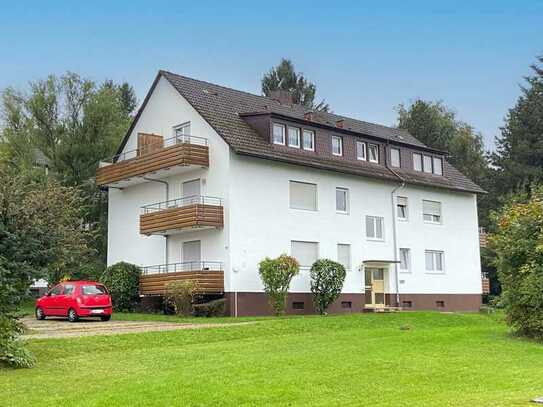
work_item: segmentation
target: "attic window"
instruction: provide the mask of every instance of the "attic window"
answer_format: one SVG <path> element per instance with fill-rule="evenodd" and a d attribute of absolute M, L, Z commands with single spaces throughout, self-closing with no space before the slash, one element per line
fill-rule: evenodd
<path fill-rule="evenodd" d="M 214 91 L 207 89 L 203 89 L 203 93 L 209 94 L 211 95 L 215 95 L 215 96 L 219 94 L 215 91 Z"/>

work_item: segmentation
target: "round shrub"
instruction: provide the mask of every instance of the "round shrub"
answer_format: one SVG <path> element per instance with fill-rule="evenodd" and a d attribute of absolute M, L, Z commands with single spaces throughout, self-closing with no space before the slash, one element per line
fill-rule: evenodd
<path fill-rule="evenodd" d="M 189 316 L 193 310 L 193 304 L 198 291 L 198 283 L 194 280 L 180 280 L 178 281 L 172 281 L 166 284 L 166 290 L 165 299 L 167 304 L 173 306 L 174 312 L 178 315 Z"/>
<path fill-rule="evenodd" d="M 343 286 L 346 274 L 344 266 L 338 263 L 328 259 L 318 259 L 312 266 L 310 271 L 311 285 L 311 290 L 313 294 L 313 299 L 315 307 L 320 314 L 325 314 L 328 307 L 332 303 L 339 297 Z"/>
<path fill-rule="evenodd" d="M 285 311 L 289 285 L 293 277 L 299 273 L 299 262 L 294 258 L 285 254 L 283 254 L 274 260 L 267 257 L 259 263 L 259 271 L 260 277 L 264 285 L 264 290 L 268 296 L 271 307 L 276 315 L 282 315 Z"/>
<path fill-rule="evenodd" d="M 136 265 L 124 262 L 120 262 L 106 268 L 99 281 L 106 285 L 112 298 L 113 308 L 117 311 L 133 311 L 139 300 L 139 286 L 140 268 Z"/>

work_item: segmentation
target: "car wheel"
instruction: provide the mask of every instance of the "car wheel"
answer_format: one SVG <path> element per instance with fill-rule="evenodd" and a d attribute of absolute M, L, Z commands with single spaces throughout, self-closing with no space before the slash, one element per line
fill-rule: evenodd
<path fill-rule="evenodd" d="M 44 320 L 46 316 L 42 308 L 41 307 L 37 307 L 35 310 L 35 315 L 37 320 Z"/>
<path fill-rule="evenodd" d="M 111 319 L 111 315 L 107 315 L 99 317 L 102 319 L 100 320 L 105 322 L 110 320 Z"/>
<path fill-rule="evenodd" d="M 73 308 L 70 308 L 68 312 L 68 321 L 70 322 L 74 322 L 78 321 L 79 318 L 76 312 Z"/>

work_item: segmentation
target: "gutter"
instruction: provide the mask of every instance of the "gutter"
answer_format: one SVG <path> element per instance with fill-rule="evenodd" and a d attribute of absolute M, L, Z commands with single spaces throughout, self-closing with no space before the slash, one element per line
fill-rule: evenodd
<path fill-rule="evenodd" d="M 147 181 L 160 183 L 164 185 L 165 185 L 165 201 L 169 201 L 169 185 L 167 181 L 154 179 L 145 177 L 142 178 Z M 164 264 L 167 266 L 169 262 L 169 253 L 168 240 L 168 236 L 166 235 L 164 236 L 165 240 L 165 251 L 164 249 L 165 260 Z"/>
<path fill-rule="evenodd" d="M 393 225 L 393 245 L 394 255 L 393 257 L 395 261 L 394 266 L 395 276 L 396 302 L 396 306 L 399 307 L 400 305 L 399 282 L 399 278 L 398 261 L 397 257 L 398 253 L 397 230 L 397 221 L 395 199 L 395 193 L 400 189 L 405 187 L 405 180 L 395 171 L 391 168 L 388 161 L 389 161 L 390 144 L 387 142 L 385 146 L 385 167 L 392 173 L 400 180 L 400 184 L 393 188 L 391 192 L 392 223 Z"/>

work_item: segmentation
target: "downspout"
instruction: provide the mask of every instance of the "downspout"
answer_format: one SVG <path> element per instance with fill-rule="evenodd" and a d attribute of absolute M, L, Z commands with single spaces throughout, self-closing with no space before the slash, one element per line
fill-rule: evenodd
<path fill-rule="evenodd" d="M 392 189 L 391 194 L 392 221 L 393 227 L 393 240 L 394 260 L 395 278 L 396 300 L 396 306 L 399 307 L 400 305 L 399 282 L 399 273 L 397 259 L 398 248 L 397 237 L 397 224 L 396 207 L 394 198 L 396 191 L 404 187 L 405 185 L 405 180 L 394 170 L 390 166 L 388 161 L 389 159 L 390 147 L 388 139 L 385 148 L 385 164 L 386 168 L 394 174 L 401 182 L 401 183 Z"/>
<path fill-rule="evenodd" d="M 169 201 L 169 185 L 167 181 L 160 180 L 144 177 L 142 178 L 147 181 L 160 183 L 165 185 L 165 193 L 166 197 L 165 201 Z M 164 235 L 165 241 L 165 253 L 164 251 L 165 259 L 164 263 L 166 266 L 166 271 L 167 271 L 169 260 L 168 236 L 168 235 Z"/>

